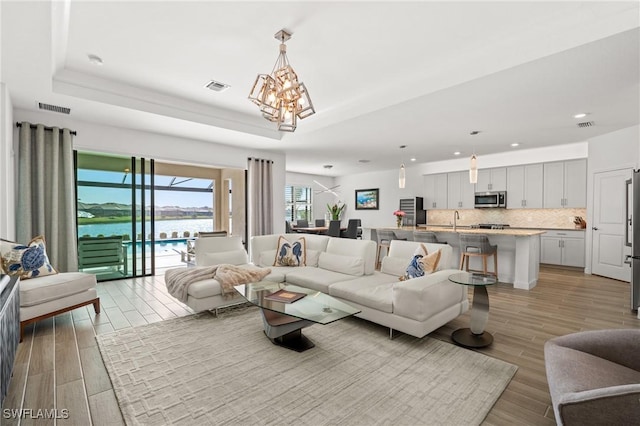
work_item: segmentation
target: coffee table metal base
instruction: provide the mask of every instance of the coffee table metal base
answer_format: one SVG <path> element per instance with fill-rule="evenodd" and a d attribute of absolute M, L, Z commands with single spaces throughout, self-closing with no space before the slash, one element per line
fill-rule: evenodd
<path fill-rule="evenodd" d="M 273 344 L 289 349 L 301 352 L 313 348 L 315 344 L 302 334 L 302 328 L 312 325 L 313 322 L 285 315 L 261 308 L 261 314 L 263 319 L 264 331 L 265 335 L 270 339 Z"/>
<path fill-rule="evenodd" d="M 464 347 L 473 348 L 480 348 L 485 347 L 491 345 L 493 341 L 493 337 L 490 333 L 485 331 L 480 334 L 476 334 L 472 333 L 470 328 L 463 328 L 457 330 L 452 333 L 452 340 L 459 345 Z"/>
<path fill-rule="evenodd" d="M 316 346 L 312 341 L 302 334 L 302 330 L 299 329 L 279 337 L 275 338 L 269 338 L 273 344 L 292 350 L 299 352 L 303 352 Z M 266 336 L 266 330 L 265 333 Z"/>

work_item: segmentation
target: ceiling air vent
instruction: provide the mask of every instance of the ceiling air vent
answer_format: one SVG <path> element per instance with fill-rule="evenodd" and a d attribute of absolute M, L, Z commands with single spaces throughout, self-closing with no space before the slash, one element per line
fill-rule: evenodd
<path fill-rule="evenodd" d="M 217 92 L 221 92 L 229 88 L 231 86 L 230 85 L 219 82 L 212 80 L 211 79 L 204 87 Z"/>
<path fill-rule="evenodd" d="M 38 102 L 38 108 L 44 110 L 60 113 L 65 114 L 70 114 L 70 108 L 64 107 Z"/>
<path fill-rule="evenodd" d="M 586 121 L 588 122 L 583 122 L 577 123 L 577 126 L 580 128 L 584 128 L 594 126 L 594 122 L 592 121 Z"/>

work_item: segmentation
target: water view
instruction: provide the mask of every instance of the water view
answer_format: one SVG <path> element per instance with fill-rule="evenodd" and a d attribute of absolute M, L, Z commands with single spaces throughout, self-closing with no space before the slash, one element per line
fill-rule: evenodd
<path fill-rule="evenodd" d="M 186 235 L 192 237 L 198 232 L 213 231 L 213 221 L 211 217 L 207 219 L 189 219 L 155 220 L 155 239 L 160 239 L 161 234 L 167 238 L 185 238 Z M 130 235 L 132 231 L 131 221 L 121 223 L 110 223 L 78 224 L 78 236 L 80 237 L 91 236 L 89 237 L 120 235 Z M 145 226 L 147 235 L 150 235 L 151 224 L 148 220 Z M 136 234 L 141 234 L 141 223 L 136 223 Z"/>

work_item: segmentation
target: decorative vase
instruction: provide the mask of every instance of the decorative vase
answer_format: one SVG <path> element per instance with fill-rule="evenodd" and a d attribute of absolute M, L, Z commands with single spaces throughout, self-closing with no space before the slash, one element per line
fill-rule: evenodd
<path fill-rule="evenodd" d="M 397 216 L 396 225 L 397 223 L 397 228 L 401 228 L 402 226 L 402 218 L 401 216 Z"/>

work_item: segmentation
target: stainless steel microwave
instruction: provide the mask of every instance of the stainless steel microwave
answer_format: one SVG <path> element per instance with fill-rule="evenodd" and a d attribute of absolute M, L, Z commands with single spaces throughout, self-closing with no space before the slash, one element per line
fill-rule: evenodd
<path fill-rule="evenodd" d="M 506 208 L 506 191 L 495 191 L 493 192 L 475 192 L 475 208 Z"/>

